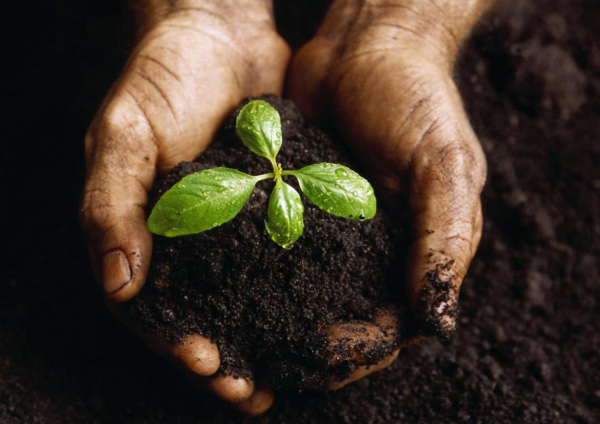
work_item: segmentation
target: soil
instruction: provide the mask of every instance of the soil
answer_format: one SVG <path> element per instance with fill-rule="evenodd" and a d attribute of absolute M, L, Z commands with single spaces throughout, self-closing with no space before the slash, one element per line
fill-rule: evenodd
<path fill-rule="evenodd" d="M 35 34 L 35 44 L 18 32 L 4 47 L 14 68 L 8 68 L 5 83 L 9 108 L 2 145 L 0 205 L 3 247 L 0 305 L 0 424 L 45 423 L 165 423 L 373 423 L 600 423 L 600 166 L 598 135 L 600 110 L 600 4 L 594 0 L 525 0 L 509 2 L 486 17 L 465 46 L 455 74 L 472 122 L 488 156 L 489 176 L 483 195 L 485 226 L 481 245 L 461 293 L 461 314 L 456 334 L 448 341 L 430 339 L 405 350 L 391 368 L 333 393 L 281 394 L 268 414 L 252 421 L 238 416 L 222 404 L 186 385 L 176 373 L 109 317 L 93 282 L 76 217 L 77 203 L 83 176 L 82 138 L 93 113 L 127 57 L 129 34 L 118 2 L 67 1 L 27 3 L 27 32 Z"/>
<path fill-rule="evenodd" d="M 326 386 L 334 378 L 345 379 L 355 365 L 371 365 L 383 359 L 407 339 L 411 331 L 406 297 L 398 281 L 408 249 L 409 239 L 399 219 L 394 219 L 380 207 L 374 219 L 363 222 L 335 217 L 319 209 L 303 196 L 305 232 L 291 250 L 283 249 L 270 240 L 264 224 L 273 183 L 267 181 L 258 184 L 248 202 L 233 220 L 215 229 L 199 234 L 176 238 L 154 237 L 153 258 L 148 280 L 141 292 L 126 308 L 146 332 L 160 333 L 173 343 L 193 333 L 206 335 L 219 346 L 222 373 L 252 380 L 254 374 L 265 378 L 268 385 L 276 389 Z M 276 159 L 287 169 L 299 169 L 308 165 L 323 162 L 342 164 L 360 172 L 350 159 L 345 147 L 305 120 L 291 101 L 274 96 L 263 96 L 265 100 L 278 110 L 282 123 L 283 145 Z M 210 147 L 195 163 L 183 162 L 154 184 L 150 205 L 154 205 L 160 196 L 188 174 L 223 165 L 255 176 L 273 171 L 268 161 L 250 152 L 235 135 L 235 119 L 245 100 L 232 114 Z M 373 321 L 378 312 L 391 307 L 398 310 L 402 318 L 400 327 L 382 331 L 390 332 L 381 342 L 357 343 L 350 353 L 339 344 L 327 342 L 326 330 L 329 325 L 347 322 Z M 355 353 L 365 358 L 356 364 L 337 360 L 331 365 L 334 358 L 353 357 Z M 296 180 L 290 177 L 285 179 L 301 193 Z"/>

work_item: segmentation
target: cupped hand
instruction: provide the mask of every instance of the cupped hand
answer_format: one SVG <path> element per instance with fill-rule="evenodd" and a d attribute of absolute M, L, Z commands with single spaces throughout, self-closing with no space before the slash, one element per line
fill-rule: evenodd
<path fill-rule="evenodd" d="M 407 261 L 407 274 L 403 280 L 413 309 L 421 325 L 421 334 L 447 336 L 455 329 L 460 287 L 479 243 L 482 231 L 481 192 L 486 178 L 486 163 L 482 150 L 470 125 L 452 76 L 453 65 L 460 45 L 481 13 L 491 4 L 491 0 L 473 0 L 466 2 L 407 0 L 380 1 L 336 0 L 330 8 L 316 36 L 298 52 L 292 63 L 288 85 L 289 94 L 307 116 L 333 120 L 385 198 L 405 198 L 410 212 L 413 240 Z M 391 357 L 367 369 L 361 368 L 347 381 L 338 383 L 336 387 L 384 367 L 393 360 L 396 351 Z"/>
<path fill-rule="evenodd" d="M 235 1 L 205 1 L 151 2 L 141 20 L 143 30 L 140 40 L 120 76 L 107 95 L 86 136 L 86 177 L 80 216 L 88 242 L 91 259 L 110 309 L 116 311 L 115 304 L 130 299 L 138 293 L 144 283 L 151 259 L 152 239 L 146 227 L 147 192 L 151 187 L 157 172 L 165 172 L 181 161 L 195 159 L 209 144 L 223 120 L 244 97 L 266 93 L 281 93 L 290 53 L 288 46 L 276 33 L 269 1 Z M 202 384 L 227 401 L 237 403 L 241 410 L 250 414 L 257 414 L 268 408 L 273 399 L 267 390 L 256 390 L 252 381 L 214 375 L 220 365 L 218 349 L 211 341 L 200 335 L 195 335 L 174 346 L 154 337 L 142 334 L 133 324 L 117 314 L 156 351 L 170 359 L 193 377 L 203 377 Z"/>

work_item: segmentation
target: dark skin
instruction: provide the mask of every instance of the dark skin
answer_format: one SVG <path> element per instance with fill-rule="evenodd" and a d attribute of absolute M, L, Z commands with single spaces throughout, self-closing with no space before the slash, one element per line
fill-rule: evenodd
<path fill-rule="evenodd" d="M 191 336 L 178 345 L 171 345 L 157 336 L 144 334 L 113 306 L 133 298 L 144 284 L 151 257 L 152 239 L 146 227 L 147 193 L 155 178 L 181 161 L 194 159 L 206 149 L 222 122 L 242 98 L 268 93 L 282 94 L 287 81 L 287 93 L 308 117 L 334 120 L 369 172 L 380 193 L 391 199 L 406 197 L 411 211 L 414 239 L 407 262 L 409 270 L 403 282 L 425 334 L 449 335 L 454 329 L 459 289 L 481 237 L 482 221 L 480 195 L 486 177 L 485 159 L 465 113 L 451 74 L 458 48 L 480 15 L 490 6 L 491 0 L 456 2 L 446 0 L 334 1 L 315 37 L 292 58 L 289 48 L 276 32 L 270 0 L 138 0 L 139 43 L 93 121 L 86 138 L 87 173 L 80 218 L 88 240 L 91 259 L 110 309 L 153 349 L 173 362 L 193 381 L 250 415 L 259 415 L 273 403 L 273 393 L 247 380 L 215 375 L 220 365 L 218 347 L 202 335 Z M 349 325 L 367 326 L 367 343 L 376 343 L 393 334 L 382 330 L 395 324 L 394 311 L 386 311 L 372 323 L 343 323 L 326 330 L 329 342 L 345 339 Z M 333 390 L 391 364 L 399 351 L 371 367 L 359 366 L 347 381 L 329 381 L 326 387 Z M 360 355 L 351 359 L 361 363 Z"/>

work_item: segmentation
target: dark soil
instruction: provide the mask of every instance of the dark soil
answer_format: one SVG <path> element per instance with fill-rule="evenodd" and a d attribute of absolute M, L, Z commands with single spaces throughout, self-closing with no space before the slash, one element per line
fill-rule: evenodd
<path fill-rule="evenodd" d="M 284 250 L 270 240 L 264 225 L 273 182 L 267 181 L 258 185 L 247 204 L 235 219 L 215 229 L 199 234 L 176 238 L 154 237 L 153 258 L 148 280 L 141 293 L 127 307 L 145 331 L 159 333 L 176 343 L 183 336 L 196 333 L 207 336 L 218 345 L 221 358 L 221 373 L 252 379 L 254 374 L 265 377 L 269 385 L 275 389 L 325 386 L 332 377 L 345 378 L 355 364 L 336 361 L 335 367 L 323 366 L 341 354 L 327 343 L 324 330 L 331 324 L 350 321 L 372 321 L 378 311 L 394 304 L 406 318 L 408 309 L 399 279 L 408 247 L 408 238 L 398 219 L 393 219 L 380 208 L 374 219 L 363 222 L 335 217 L 317 208 L 303 196 L 305 232 L 291 250 Z M 282 121 L 283 144 L 277 158 L 286 169 L 299 169 L 308 165 L 323 162 L 344 164 L 356 170 L 356 165 L 351 163 L 343 145 L 305 121 L 291 101 L 272 96 L 262 97 L 278 110 Z M 196 163 L 184 162 L 155 184 L 152 205 L 162 194 L 185 176 L 206 169 L 224 165 L 256 176 L 273 171 L 268 161 L 250 152 L 235 135 L 235 118 L 244 103 L 232 114 L 216 140 Z M 408 326 L 404 325 L 400 332 L 366 350 L 362 344 L 355 345 L 366 358 L 360 365 L 374 364 L 390 354 L 408 335 Z M 288 177 L 287 181 L 301 192 L 294 178 Z M 350 352 L 344 352 L 344 357 L 355 356 Z"/>
<path fill-rule="evenodd" d="M 6 102 L 10 107 L 2 145 L 0 180 L 5 186 L 0 192 L 3 254 L 0 302 L 0 423 L 172 424 L 249 422 L 299 424 L 326 423 L 596 423 L 600 420 L 600 145 L 598 141 L 600 108 L 600 4 L 595 0 L 526 0 L 511 2 L 484 19 L 464 49 L 456 74 L 470 116 L 487 154 L 490 173 L 483 197 L 486 220 L 482 243 L 461 293 L 461 314 L 457 331 L 449 341 L 428 340 L 405 350 L 390 369 L 333 393 L 279 395 L 271 412 L 253 421 L 241 418 L 221 404 L 182 382 L 178 375 L 109 317 L 94 286 L 76 219 L 77 201 L 82 179 L 82 139 L 92 115 L 127 55 L 122 12 L 109 0 L 93 6 L 81 0 L 27 5 L 27 25 L 4 45 L 14 69 L 8 68 Z M 23 38 L 23 32 L 35 34 L 36 44 Z"/>

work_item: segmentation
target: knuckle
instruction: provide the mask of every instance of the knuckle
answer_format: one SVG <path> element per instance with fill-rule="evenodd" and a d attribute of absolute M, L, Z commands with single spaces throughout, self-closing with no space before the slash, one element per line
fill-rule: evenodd
<path fill-rule="evenodd" d="M 140 213 L 143 214 L 147 203 L 147 194 L 142 184 L 135 178 L 132 177 L 128 178 L 118 178 L 119 186 L 101 179 L 97 179 L 100 184 L 93 184 L 88 183 L 83 193 L 79 211 L 79 219 L 82 229 L 88 234 L 96 233 L 100 231 L 104 233 L 108 231 L 120 221 L 126 221 L 137 218 Z M 118 191 L 130 183 L 135 184 L 138 189 L 137 192 L 126 190 L 124 192 Z"/>
<path fill-rule="evenodd" d="M 481 193 L 486 177 L 486 164 L 484 156 L 479 147 L 463 141 L 439 143 L 435 141 L 425 146 L 421 146 L 422 154 L 415 155 L 412 165 L 414 173 L 428 181 L 432 181 L 444 184 L 448 189 L 457 188 L 466 189 L 470 192 Z"/>
<path fill-rule="evenodd" d="M 96 233 L 99 228 L 106 226 L 111 220 L 113 213 L 113 207 L 111 203 L 107 202 L 106 196 L 107 194 L 103 189 L 97 188 L 89 188 L 84 191 L 79 214 L 80 224 L 85 233 L 89 235 Z"/>
<path fill-rule="evenodd" d="M 141 103 L 136 102 L 137 96 L 134 89 L 127 84 L 123 84 L 119 89 L 98 113 L 88 130 L 85 139 L 86 156 L 89 167 L 110 156 L 113 160 L 118 157 L 122 159 L 136 157 L 142 154 L 149 161 L 158 154 L 158 140 L 155 135 L 151 122 Z"/>
<path fill-rule="evenodd" d="M 475 157 L 469 146 L 461 143 L 451 143 L 442 147 L 435 153 L 432 171 L 440 180 L 456 182 L 460 180 L 472 185 L 475 180 L 473 173 L 475 169 Z"/>
<path fill-rule="evenodd" d="M 149 133 L 150 124 L 143 110 L 132 101 L 120 100 L 111 102 L 102 113 L 98 124 L 98 128 L 103 142 L 111 142 L 129 145 L 136 148 L 140 147 L 141 142 L 147 139 L 146 135 Z"/>

